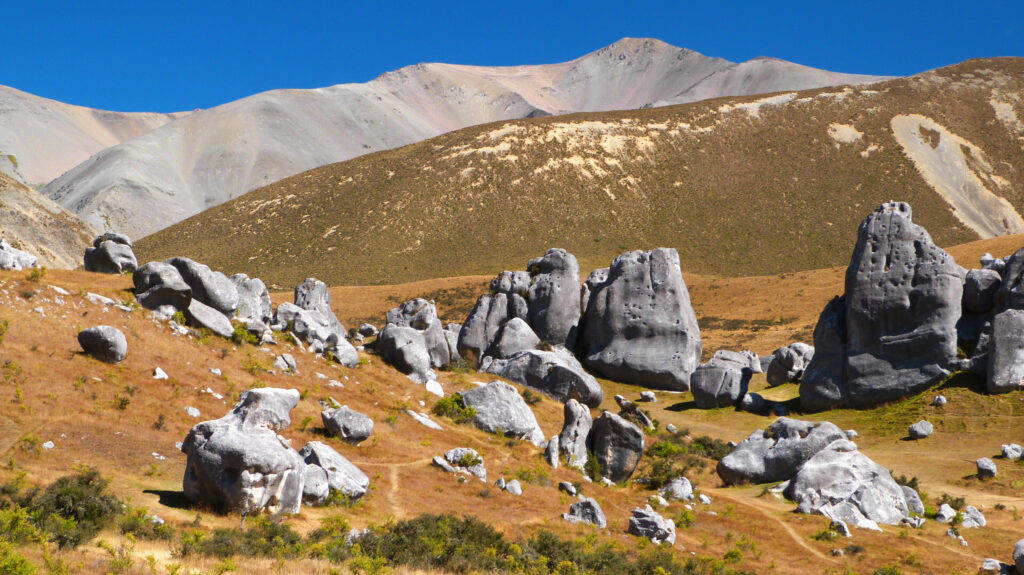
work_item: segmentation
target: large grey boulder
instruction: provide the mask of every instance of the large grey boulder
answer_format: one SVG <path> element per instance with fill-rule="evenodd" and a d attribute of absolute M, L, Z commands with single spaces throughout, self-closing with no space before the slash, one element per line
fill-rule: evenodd
<path fill-rule="evenodd" d="M 604 476 L 616 483 L 626 481 L 634 472 L 643 454 L 645 443 L 644 433 L 639 427 L 617 415 L 610 412 L 604 412 L 601 417 L 594 420 L 592 430 L 588 442 Z"/>
<path fill-rule="evenodd" d="M 234 316 L 239 304 L 238 292 L 234 284 L 225 274 L 211 270 L 208 266 L 184 257 L 175 257 L 164 261 L 177 269 L 183 279 L 192 289 L 193 298 L 225 315 L 229 318 Z"/>
<path fill-rule="evenodd" d="M 123 333 L 118 329 L 111 326 L 102 325 L 85 329 L 79 332 L 78 340 L 83 350 L 88 354 L 102 361 L 109 363 L 118 363 L 124 360 L 127 354 L 127 341 Z"/>
<path fill-rule="evenodd" d="M 509 317 L 509 296 L 503 292 L 494 294 L 485 294 L 479 297 L 469 315 L 463 323 L 459 335 L 457 346 L 460 356 L 464 359 L 473 367 L 477 367 L 484 356 L 490 348 L 501 328 Z"/>
<path fill-rule="evenodd" d="M 964 285 L 963 300 L 963 312 L 980 313 L 987 313 L 991 311 L 995 304 L 996 295 L 1002 283 L 1002 277 L 1000 273 L 991 269 L 973 269 L 966 272 Z"/>
<path fill-rule="evenodd" d="M 665 484 L 659 491 L 659 495 L 665 499 L 671 501 L 692 500 L 694 496 L 691 482 L 686 477 L 678 477 Z"/>
<path fill-rule="evenodd" d="M 326 471 L 328 486 L 331 491 L 338 491 L 352 501 L 360 498 L 369 490 L 370 481 L 368 476 L 346 458 L 329 446 L 319 441 L 311 441 L 306 444 L 299 453 L 300 456 L 307 465 L 320 467 Z"/>
<path fill-rule="evenodd" d="M 368 416 L 351 409 L 347 405 L 337 409 L 331 408 L 324 409 L 321 413 L 322 422 L 330 434 L 341 439 L 347 443 L 357 444 L 365 440 L 371 435 L 374 425 L 373 420 Z"/>
<path fill-rule="evenodd" d="M 978 478 L 983 479 L 994 478 L 997 474 L 997 466 L 990 458 L 979 458 L 976 462 L 977 474 Z"/>
<path fill-rule="evenodd" d="M 543 444 L 545 439 L 534 414 L 523 398 L 513 386 L 501 381 L 493 381 L 484 386 L 459 393 L 467 407 L 471 407 L 477 411 L 473 421 L 475 427 L 489 433 L 502 432 L 505 436 L 528 440 L 539 446 Z"/>
<path fill-rule="evenodd" d="M 815 348 L 802 342 L 795 342 L 778 349 L 772 354 L 772 360 L 767 369 L 766 374 L 767 381 L 770 386 L 776 386 L 788 383 L 796 383 L 800 381 L 804 371 L 814 355 Z"/>
<path fill-rule="evenodd" d="M 117 234 L 106 240 L 107 234 L 95 238 L 94 246 L 86 249 L 84 256 L 84 270 L 110 274 L 116 274 L 132 272 L 139 266 L 130 241 L 125 235 Z"/>
<path fill-rule="evenodd" d="M 303 492 L 303 503 L 314 505 L 318 505 L 324 503 L 328 498 L 330 494 L 330 488 L 328 482 L 327 471 L 317 465 L 306 465 L 303 474 L 304 479 Z"/>
<path fill-rule="evenodd" d="M 410 327 L 421 332 L 429 356 L 433 367 L 439 368 L 450 363 L 451 359 L 449 347 L 442 323 L 438 317 L 435 305 L 431 302 L 421 298 L 418 298 L 404 302 L 391 310 L 386 314 L 386 323 L 402 327 Z"/>
<path fill-rule="evenodd" d="M 579 266 L 575 257 L 562 249 L 552 248 L 542 257 L 533 259 L 528 262 L 527 268 L 533 279 L 528 291 L 529 323 L 539 338 L 553 345 L 564 345 L 570 350 L 575 348 L 580 311 L 580 289 Z"/>
<path fill-rule="evenodd" d="M 192 299 L 185 313 L 189 325 L 210 330 L 213 333 L 224 338 L 231 338 L 234 333 L 234 328 L 229 318 L 219 311 L 203 303 L 197 299 Z"/>
<path fill-rule="evenodd" d="M 841 440 L 817 453 L 802 465 L 790 482 L 784 493 L 787 498 L 798 503 L 798 511 L 805 513 L 819 513 L 833 520 L 842 521 L 854 526 L 877 529 L 877 523 L 897 525 L 909 512 L 903 490 L 892 478 L 889 472 L 858 451 L 854 445 L 846 440 Z"/>
<path fill-rule="evenodd" d="M 708 362 L 697 367 L 691 376 L 690 387 L 696 406 L 701 409 L 709 409 L 733 405 L 746 394 L 752 374 L 749 357 L 740 353 L 720 350 Z"/>
<path fill-rule="evenodd" d="M 1006 259 L 1004 268 L 1001 277 L 1001 283 L 995 295 L 994 311 L 998 313 L 1007 309 L 1024 309 L 1024 249 L 1023 247 Z"/>
<path fill-rule="evenodd" d="M 950 255 L 933 243 L 927 231 L 912 222 L 911 208 L 907 203 L 891 202 L 878 207 L 860 226 L 857 243 L 846 274 L 844 302 L 840 305 L 832 303 L 820 319 L 829 329 L 815 331 L 815 355 L 801 380 L 801 403 L 806 410 L 825 409 L 838 406 L 865 407 L 899 399 L 927 388 L 949 375 L 950 369 L 958 365 L 956 324 L 960 317 L 965 272 Z M 841 311 L 845 316 L 840 323 L 831 315 Z M 837 328 L 842 328 L 844 333 L 830 333 Z M 843 362 L 837 361 L 841 347 Z"/>
<path fill-rule="evenodd" d="M 244 320 L 249 319 L 254 319 L 266 324 L 271 323 L 273 315 L 272 306 L 268 290 L 263 281 L 257 278 L 249 278 L 246 274 L 240 273 L 234 275 L 229 278 L 235 286 L 239 297 L 239 304 L 237 310 L 237 317 Z"/>
<path fill-rule="evenodd" d="M 568 466 L 572 468 L 582 469 L 586 463 L 588 455 L 587 439 L 593 426 L 593 422 L 589 409 L 574 399 L 570 399 L 563 405 L 564 420 L 563 427 L 559 435 L 559 449 Z"/>
<path fill-rule="evenodd" d="M 520 352 L 533 349 L 539 344 L 541 340 L 525 320 L 518 318 L 512 318 L 503 325 L 495 341 L 490 348 L 489 355 L 498 359 L 507 359 Z"/>
<path fill-rule="evenodd" d="M 918 492 L 910 486 L 904 486 L 901 486 L 909 513 L 923 516 L 926 511 L 923 503 Z"/>
<path fill-rule="evenodd" d="M 191 502 L 202 502 L 245 514 L 262 511 L 273 513 L 298 513 L 303 500 L 306 462 L 276 433 L 290 424 L 289 412 L 299 401 L 299 391 L 268 388 L 248 390 L 233 410 L 220 419 L 200 423 L 192 428 L 182 444 L 181 451 L 187 455 L 186 468 L 183 479 L 184 494 Z"/>
<path fill-rule="evenodd" d="M 325 283 L 314 278 L 306 278 L 303 283 L 294 289 L 294 304 L 305 310 L 318 312 L 327 321 L 332 332 L 341 340 L 345 338 L 346 332 L 344 325 L 337 319 L 332 306 L 332 297 Z"/>
<path fill-rule="evenodd" d="M 649 252 L 635 251 L 620 255 L 613 262 L 604 282 L 592 286 L 581 330 L 581 339 L 578 350 L 588 366 L 599 374 L 610 379 L 654 388 L 685 391 L 689 389 L 690 376 L 699 363 L 701 352 L 700 333 L 680 267 L 676 249 L 660 248 Z"/>
<path fill-rule="evenodd" d="M 1016 309 L 1007 309 L 994 315 L 990 335 L 987 342 L 987 389 L 990 394 L 1006 393 L 1020 389 L 1024 384 L 1024 310 Z"/>
<path fill-rule="evenodd" d="M 518 294 L 525 297 L 528 293 L 532 279 L 528 271 L 502 271 L 490 284 L 489 290 L 493 293 Z"/>
<path fill-rule="evenodd" d="M 925 420 L 921 420 L 908 427 L 908 435 L 910 439 L 917 440 L 926 438 L 934 432 L 934 426 L 929 422 Z"/>
<path fill-rule="evenodd" d="M 150 310 L 155 310 L 164 306 L 171 306 L 178 310 L 183 312 L 187 310 L 192 300 L 192 289 L 183 279 L 177 268 L 163 262 L 150 262 L 136 269 L 133 275 L 133 281 L 136 298 L 141 306 Z"/>
<path fill-rule="evenodd" d="M 789 480 L 805 462 L 834 441 L 846 438 L 845 432 L 830 422 L 817 423 L 780 417 L 764 431 L 758 429 L 741 442 L 717 464 L 716 470 L 720 478 L 728 485 L 747 482 L 755 484 Z"/>
<path fill-rule="evenodd" d="M 376 348 L 382 359 L 406 375 L 415 382 L 422 383 L 436 379 L 436 375 L 431 368 L 431 359 L 424 340 L 422 332 L 411 327 L 405 327 L 389 324 L 380 332 L 376 344 Z"/>
<path fill-rule="evenodd" d="M 597 501 L 592 498 L 583 498 L 570 505 L 570 511 L 562 515 L 563 519 L 574 524 L 589 524 L 604 529 L 607 525 L 607 521 L 603 511 Z"/>
<path fill-rule="evenodd" d="M 563 402 L 573 397 L 589 407 L 598 407 L 604 399 L 603 390 L 595 378 L 585 371 L 574 355 L 563 347 L 557 346 L 548 351 L 540 350 L 529 350 L 518 353 L 506 360 L 488 358 L 481 366 L 482 370 L 522 385 L 535 389 Z"/>
<path fill-rule="evenodd" d="M 28 252 L 15 248 L 3 238 L 0 238 L 0 270 L 18 271 L 23 269 L 36 267 L 37 257 Z"/>
<path fill-rule="evenodd" d="M 649 504 L 643 508 L 636 508 L 631 511 L 632 515 L 629 520 L 628 532 L 633 535 L 649 539 L 653 543 L 657 545 L 666 542 L 670 545 L 675 545 L 675 525 L 672 519 L 666 519 L 654 510 Z"/>

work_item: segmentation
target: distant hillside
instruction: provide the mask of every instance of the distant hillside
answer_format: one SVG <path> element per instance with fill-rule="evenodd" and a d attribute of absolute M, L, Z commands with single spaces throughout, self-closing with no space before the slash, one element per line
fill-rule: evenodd
<path fill-rule="evenodd" d="M 80 107 L 40 97 L 0 85 L 0 171 L 32 187 L 41 187 L 103 149 L 130 140 L 186 114 L 122 113 Z"/>
<path fill-rule="evenodd" d="M 434 277 L 490 273 L 502 267 L 517 269 L 551 245 L 567 248 L 583 260 L 584 268 L 603 266 L 624 250 L 671 245 L 679 250 L 684 271 L 722 275 L 761 275 L 847 264 L 860 220 L 877 205 L 894 198 L 912 203 L 915 221 L 925 226 L 941 246 L 1024 230 L 1019 210 L 1024 198 L 1024 58 L 978 60 L 872 86 L 785 93 L 766 97 L 729 98 L 671 107 L 504 122 L 467 129 L 413 145 L 313 170 L 265 187 L 137 242 L 140 260 L 186 254 L 225 271 L 244 271 L 286 287 L 312 274 L 332 284 L 394 283 Z"/>
<path fill-rule="evenodd" d="M 98 232 L 72 213 L 0 171 L 0 235 L 17 248 L 26 250 L 37 256 L 39 265 L 55 268 L 73 269 L 82 266 L 85 248 L 90 247 Z"/>
<path fill-rule="evenodd" d="M 100 228 L 115 229 L 137 237 L 151 233 L 256 188 L 309 169 L 373 152 L 402 146 L 460 128 L 494 121 L 579 112 L 636 109 L 685 94 L 711 97 L 874 81 L 879 77 L 839 74 L 761 59 L 741 64 L 744 75 L 753 74 L 755 81 L 719 82 L 716 75 L 737 67 L 733 63 L 669 45 L 654 39 L 626 39 L 574 60 L 558 64 L 504 67 L 421 64 L 390 72 L 364 84 L 348 84 L 312 90 L 275 90 L 198 112 L 130 142 L 104 150 L 45 187 L 44 193 Z"/>

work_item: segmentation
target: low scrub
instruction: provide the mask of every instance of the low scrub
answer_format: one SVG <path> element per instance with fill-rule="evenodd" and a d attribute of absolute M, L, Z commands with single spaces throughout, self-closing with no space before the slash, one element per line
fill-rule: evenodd
<path fill-rule="evenodd" d="M 460 424 L 468 423 L 474 419 L 478 412 L 472 407 L 466 406 L 463 397 L 457 394 L 454 394 L 443 398 L 437 401 L 432 408 L 432 412 L 437 415 L 447 417 Z"/>

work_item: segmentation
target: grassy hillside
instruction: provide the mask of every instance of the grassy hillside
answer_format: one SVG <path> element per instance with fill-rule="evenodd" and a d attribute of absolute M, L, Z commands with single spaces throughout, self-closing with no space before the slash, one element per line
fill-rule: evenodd
<path fill-rule="evenodd" d="M 27 250 L 37 257 L 40 266 L 74 269 L 82 266 L 84 253 L 98 233 L 94 228 L 72 213 L 6 174 L 0 173 L 0 236 L 19 249 Z"/>
<path fill-rule="evenodd" d="M 428 431 L 403 413 L 407 407 L 427 412 L 436 399 L 372 355 L 354 370 L 330 365 L 283 343 L 273 351 L 294 353 L 300 367 L 298 376 L 273 375 L 260 370 L 274 358 L 250 345 L 177 336 L 142 309 L 125 312 L 87 302 L 84 295 L 89 291 L 128 301 L 130 278 L 79 272 L 50 271 L 41 278 L 22 272 L 0 272 L 0 319 L 6 322 L 0 349 L 0 484 L 45 485 L 85 464 L 99 468 L 117 496 L 166 520 L 175 534 L 167 540 L 137 539 L 129 556 L 135 564 L 122 572 L 171 572 L 177 564 L 193 572 L 221 572 L 229 566 L 246 573 L 327 573 L 341 566 L 306 556 L 290 559 L 180 555 L 188 533 L 213 538 L 215 528 L 239 528 L 241 518 L 187 505 L 180 494 L 185 458 L 174 446 L 197 421 L 223 415 L 238 392 L 256 385 L 298 388 L 304 395 L 283 435 L 297 446 L 314 439 L 327 441 L 370 475 L 372 488 L 363 500 L 351 507 L 304 508 L 300 516 L 283 520 L 295 532 L 308 535 L 333 517 L 359 528 L 443 512 L 475 517 L 514 538 L 549 530 L 568 538 L 587 537 L 586 549 L 608 542 L 629 555 L 650 550 L 625 532 L 630 509 L 644 504 L 651 492 L 640 485 L 606 488 L 584 483 L 584 492 L 598 499 L 610 521 L 607 531 L 567 525 L 559 517 L 571 501 L 553 486 L 560 480 L 580 482 L 579 474 L 545 466 L 537 449 L 439 419 L 444 431 Z M 856 529 L 852 540 L 827 542 L 812 538 L 828 523 L 823 517 L 792 514 L 793 505 L 764 492 L 764 486 L 724 487 L 712 471 L 714 462 L 697 456 L 686 475 L 714 502 L 708 507 L 696 505 L 691 517 L 675 502 L 663 513 L 694 520 L 678 530 L 675 556 L 684 560 L 695 554 L 737 569 L 778 574 L 869 573 L 888 565 L 902 572 L 973 573 L 985 557 L 1008 559 L 1022 526 L 1024 467 L 999 459 L 999 477 L 982 483 L 972 477 L 975 458 L 997 454 L 1001 443 L 1024 443 L 1024 405 L 1019 394 L 988 396 L 960 379 L 942 388 L 950 403 L 943 409 L 930 407 L 931 392 L 898 404 L 865 411 L 839 410 L 807 417 L 859 430 L 861 451 L 898 474 L 916 476 L 931 505 L 945 493 L 982 508 L 989 522 L 988 528 L 961 531 L 970 544 L 966 549 L 945 534 L 946 526 L 931 522 L 919 531 L 885 526 L 883 534 Z M 842 289 L 843 269 L 833 268 L 770 276 L 739 278 L 687 275 L 707 350 L 749 348 L 763 354 L 794 339 L 806 339 L 823 304 Z M 457 320 L 488 279 L 480 275 L 389 286 L 333 288 L 336 313 L 349 325 L 366 318 L 381 324 L 384 312 L 400 299 L 420 295 L 437 298 L 442 316 Z M 662 426 L 672 423 L 691 435 L 737 441 L 773 419 L 728 409 L 695 410 L 690 395 L 657 391 L 658 402 L 646 405 Z M 463 483 L 428 466 L 430 457 L 454 446 L 471 446 L 483 453 L 490 478 L 519 476 L 525 483 L 524 497 L 516 498 L 474 480 Z M 376 420 L 372 438 L 357 448 L 322 436 L 316 400 L 331 396 Z M 116 325 L 128 335 L 129 357 L 117 366 L 102 364 L 79 353 L 77 329 L 97 324 Z M 94 540 L 74 550 L 49 549 L 73 574 L 114 570 L 119 563 Z M 1006 256 L 1024 243 L 1024 236 L 970 243 L 950 250 L 962 265 L 971 266 L 984 251 Z M 533 408 L 547 436 L 561 428 L 562 410 L 558 403 L 545 398 Z M 795 385 L 766 389 L 763 376 L 755 376 L 752 389 L 797 408 Z M 473 373 L 441 372 L 442 386 L 449 393 L 489 379 Z M 935 425 L 937 433 L 923 442 L 905 442 L 906 426 L 924 417 Z M 637 397 L 639 388 L 602 380 L 610 410 L 614 393 Z M 116 551 L 128 541 L 115 527 L 99 533 Z M 39 545 L 24 545 L 20 551 L 38 564 L 44 562 Z M 152 380 L 151 371 L 158 365 L 171 376 L 167 381 Z M 318 373 L 342 382 L 345 388 L 330 388 Z M 201 409 L 199 420 L 186 416 L 186 405 Z M 852 549 L 843 557 L 830 555 L 832 548 Z M 226 396 L 218 401 L 207 389 Z M 261 525 L 250 517 L 249 530 Z"/>
<path fill-rule="evenodd" d="M 928 228 L 940 245 L 963 243 L 983 236 L 963 222 L 923 175 L 893 134 L 893 117 L 925 118 L 943 129 L 923 125 L 909 137 L 930 144 L 917 154 L 946 151 L 963 154 L 964 169 L 942 172 L 943 160 L 922 163 L 939 171 L 940 184 L 970 191 L 982 186 L 994 201 L 1008 200 L 1011 211 L 1024 204 L 1024 59 L 1005 58 L 972 61 L 912 77 L 866 86 L 814 90 L 766 97 L 729 98 L 664 108 L 533 119 L 468 128 L 406 147 L 312 170 L 262 188 L 137 242 L 139 261 L 185 255 L 227 271 L 245 271 L 284 288 L 312 274 L 334 285 L 386 284 L 522 268 L 527 259 L 554 245 L 575 253 L 586 270 L 605 265 L 626 248 L 677 247 L 685 271 L 726 276 L 766 275 L 846 264 L 859 222 L 874 206 L 894 198 L 912 203 L 916 221 Z"/>

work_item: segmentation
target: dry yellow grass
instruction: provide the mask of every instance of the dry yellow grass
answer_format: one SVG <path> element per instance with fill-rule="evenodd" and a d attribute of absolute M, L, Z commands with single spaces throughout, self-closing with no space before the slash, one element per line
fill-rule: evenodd
<path fill-rule="evenodd" d="M 289 523 L 303 533 L 315 528 L 322 517 L 341 513 L 356 527 L 422 514 L 445 512 L 475 516 L 515 537 L 545 528 L 568 536 L 594 533 L 593 529 L 568 525 L 559 518 L 571 502 L 551 485 L 529 484 L 519 499 L 475 480 L 461 483 L 429 466 L 429 458 L 455 446 L 472 446 L 485 456 L 490 479 L 540 471 L 552 481 L 580 481 L 577 473 L 546 468 L 537 450 L 443 420 L 444 432 L 426 429 L 401 412 L 408 407 L 428 412 L 434 398 L 373 356 L 356 369 L 339 368 L 284 344 L 277 348 L 297 357 L 299 376 L 252 374 L 245 368 L 254 358 L 268 366 L 274 358 L 251 346 L 237 346 L 214 337 L 205 343 L 174 335 L 142 309 L 128 313 L 88 303 L 81 294 L 88 291 L 129 300 L 130 278 L 51 270 L 38 284 L 27 280 L 25 272 L 0 272 L 0 317 L 11 323 L 0 349 L 0 457 L 6 464 L 0 480 L 23 470 L 30 481 L 46 483 L 82 464 L 100 467 L 121 496 L 179 526 L 192 522 L 198 513 L 205 528 L 239 525 L 238 516 L 212 514 L 183 505 L 180 483 L 185 457 L 173 447 L 196 421 L 184 414 L 185 405 L 199 407 L 203 419 L 221 417 L 237 393 L 255 384 L 298 388 L 305 396 L 292 414 L 292 427 L 283 433 L 297 446 L 320 437 L 317 399 L 331 396 L 376 420 L 373 437 L 358 448 L 327 440 L 370 475 L 372 487 L 366 498 L 352 508 L 306 509 Z M 972 478 L 975 458 L 997 454 L 1001 443 L 1024 442 L 1024 405 L 1019 394 L 991 397 L 967 388 L 943 389 L 950 402 L 945 409 L 930 408 L 931 393 L 891 406 L 865 411 L 841 410 L 809 416 L 859 430 L 861 450 L 898 474 L 916 475 L 927 494 L 963 496 L 986 513 L 990 527 L 963 531 L 971 546 L 963 549 L 934 522 L 919 531 L 888 527 L 880 534 L 856 529 L 852 542 L 865 547 L 862 553 L 837 559 L 827 552 L 848 542 L 828 544 L 809 538 L 827 523 L 823 518 L 792 513 L 793 505 L 761 493 L 761 486 L 724 488 L 710 467 L 690 477 L 714 502 L 710 507 L 696 506 L 696 523 L 679 531 L 676 553 L 721 556 L 747 535 L 755 544 L 745 549 L 740 566 L 761 573 L 870 572 L 883 565 L 919 563 L 932 572 L 973 572 L 985 557 L 1007 558 L 1022 528 L 1017 510 L 1024 510 L 1024 467 L 1001 461 L 999 478 L 982 483 Z M 808 334 L 826 300 L 842 291 L 842 268 L 733 280 L 686 274 L 699 317 L 717 319 L 703 331 L 706 350 L 748 348 L 763 353 Z M 395 300 L 452 289 L 452 309 L 472 302 L 474 290 L 483 291 L 490 275 L 390 286 L 334 288 L 335 309 L 345 321 L 376 317 L 378 326 Z M 658 403 L 648 405 L 658 421 L 726 440 L 739 440 L 771 419 L 729 409 L 695 410 L 689 394 L 658 393 Z M 639 486 L 601 488 L 587 484 L 585 491 L 599 500 L 611 523 L 599 538 L 634 549 L 638 541 L 625 533 L 630 509 L 643 505 L 650 493 Z M 98 324 L 116 325 L 128 335 L 129 358 L 111 367 L 78 353 L 77 329 Z M 327 573 L 328 565 L 311 560 L 286 564 L 238 559 L 244 572 Z M 1022 237 L 964 245 L 951 250 L 968 267 L 986 250 L 1003 256 L 1020 246 Z M 98 572 L 106 560 L 103 552 L 89 545 L 64 555 L 77 573 Z M 556 434 L 562 423 L 561 404 L 545 398 L 534 410 L 546 435 Z M 906 426 L 924 416 L 936 425 L 936 434 L 923 442 L 905 442 Z M 480 374 L 441 373 L 442 385 L 448 393 L 491 378 Z M 138 544 L 139 566 L 150 553 L 161 564 L 172 560 L 168 544 Z M 603 381 L 610 410 L 614 393 L 636 397 L 638 387 Z M 55 449 L 35 454 L 21 450 L 22 440 L 55 441 Z M 793 385 L 763 391 L 768 398 L 787 399 L 797 395 Z M 154 381 L 150 375 L 156 365 L 168 371 L 169 381 Z M 189 558 L 189 567 L 210 568 L 215 561 Z M 345 388 L 329 388 L 317 372 L 342 382 Z M 71 293 L 57 306 L 53 284 Z M 118 396 L 131 400 L 124 411 L 113 405 Z M 223 402 L 200 390 L 207 388 L 226 396 Z M 162 430 L 153 426 L 161 413 L 166 419 Z M 761 375 L 752 385 L 757 391 L 766 385 Z M 667 514 L 674 515 L 682 505 L 674 503 Z"/>

